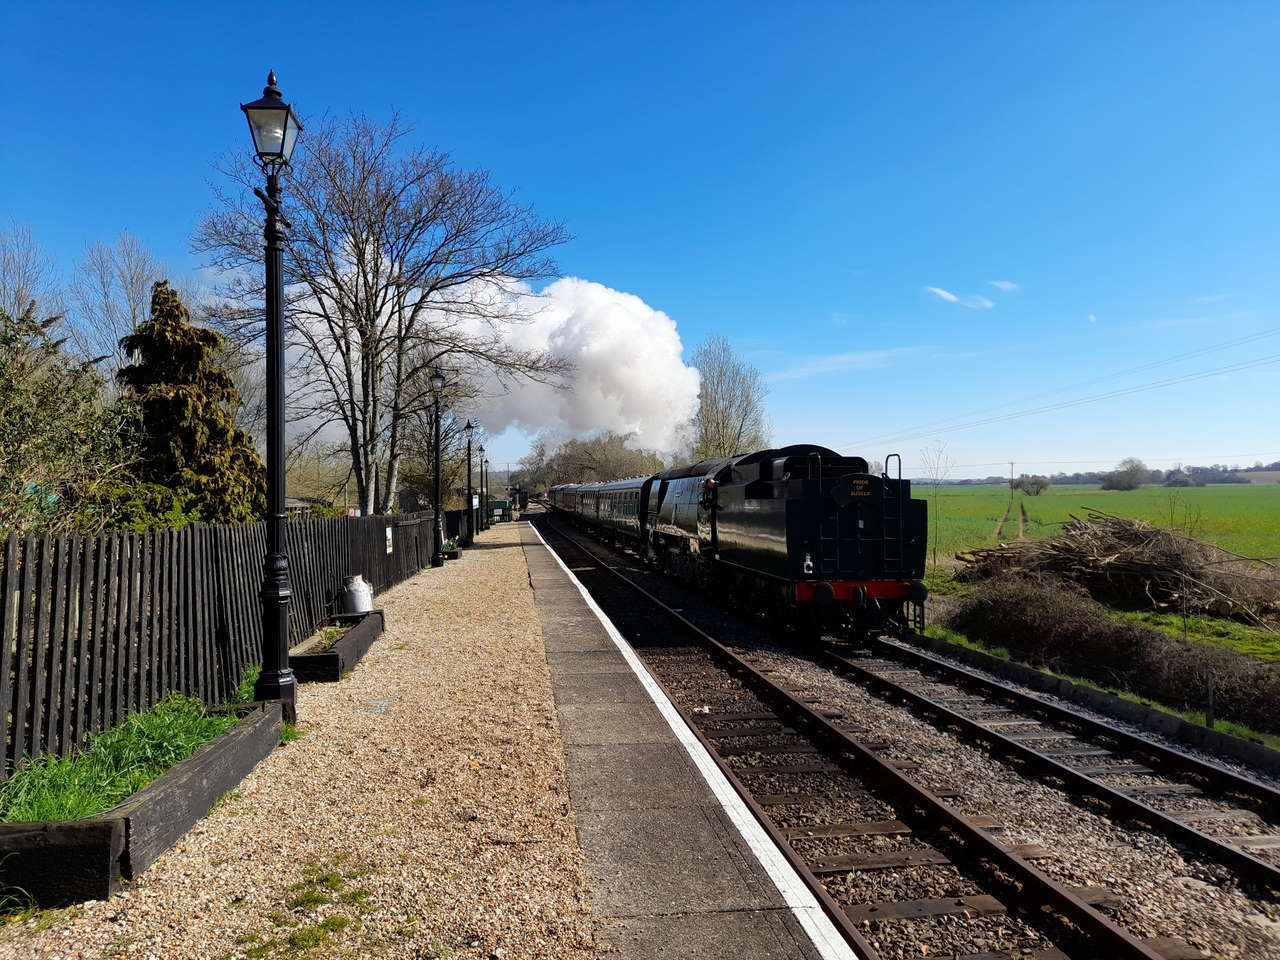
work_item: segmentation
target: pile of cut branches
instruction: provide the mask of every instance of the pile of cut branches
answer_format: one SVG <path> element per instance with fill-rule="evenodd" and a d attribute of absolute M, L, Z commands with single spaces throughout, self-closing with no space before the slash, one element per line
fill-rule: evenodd
<path fill-rule="evenodd" d="M 1280 622 L 1280 572 L 1269 562 L 1249 559 L 1216 546 L 1146 522 L 1090 510 L 1083 519 L 1072 516 L 1058 536 L 1045 540 L 1023 540 L 957 556 L 964 564 L 957 576 L 961 580 L 980 581 L 1013 575 L 1052 576 L 1081 585 L 1097 600 L 1124 609 L 1209 615 L 1234 619 L 1273 628 Z"/>

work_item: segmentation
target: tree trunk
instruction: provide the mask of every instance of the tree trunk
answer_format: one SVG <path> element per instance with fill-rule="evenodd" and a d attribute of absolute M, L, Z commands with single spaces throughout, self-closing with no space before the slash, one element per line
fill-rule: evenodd
<path fill-rule="evenodd" d="M 398 486 L 399 454 L 395 454 L 389 458 L 387 466 L 386 479 L 384 486 L 384 500 L 381 513 L 392 513 Z"/>

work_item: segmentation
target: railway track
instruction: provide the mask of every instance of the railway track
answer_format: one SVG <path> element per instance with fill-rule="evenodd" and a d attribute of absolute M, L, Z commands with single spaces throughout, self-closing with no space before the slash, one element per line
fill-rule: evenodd
<path fill-rule="evenodd" d="M 1257 885 L 1274 897 L 1280 888 L 1280 791 L 1249 777 L 1124 730 L 1118 726 L 1036 696 L 901 643 L 876 638 L 866 650 L 849 653 L 829 645 L 824 652 L 828 663 L 885 697 L 908 702 L 938 727 L 960 732 L 992 752 L 1017 760 L 1030 774 L 1106 804 L 1115 814 L 1132 819 L 1209 859 L 1227 866 L 1240 880 Z"/>
<path fill-rule="evenodd" d="M 1177 940 L 1141 940 L 1098 909 L 1110 897 L 1106 888 L 1065 886 L 1036 867 L 1034 861 L 1055 853 L 1034 845 L 1007 845 L 999 839 L 999 818 L 964 815 L 951 801 L 964 796 L 964 785 L 928 790 L 910 776 L 918 764 L 883 756 L 889 745 L 864 739 L 866 731 L 850 718 L 822 707 L 819 699 L 770 676 L 770 669 L 731 649 L 627 575 L 623 563 L 551 521 L 541 524 L 552 545 L 607 610 L 769 834 L 861 957 L 952 956 L 972 960 L 1081 957 L 1186 959 L 1203 955 Z"/>

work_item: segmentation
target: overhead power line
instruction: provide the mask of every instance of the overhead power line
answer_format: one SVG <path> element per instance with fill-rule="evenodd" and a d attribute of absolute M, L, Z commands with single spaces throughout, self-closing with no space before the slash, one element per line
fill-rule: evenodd
<path fill-rule="evenodd" d="M 1037 399 L 1155 369 L 1207 354 L 1259 341 L 1280 334 L 1280 327 L 1205 346 L 1194 350 L 1057 387 L 1022 397 L 1021 402 Z M 1007 410 L 1012 404 L 998 403 L 907 428 L 902 433 L 886 433 L 863 439 L 860 444 L 876 443 L 891 440 L 907 439 L 947 432 L 954 429 L 964 429 L 987 421 L 968 422 L 970 418 L 994 411 Z M 1037 412 L 1042 408 L 1034 408 L 1025 412 L 1014 411 L 1008 414 L 1009 419 Z M 1092 402 L 1096 399 L 1105 399 L 1109 394 L 1102 394 L 1095 398 L 1084 398 L 1073 402 Z M 1133 392 L 1156 387 L 1143 385 L 1133 388 Z"/>
<path fill-rule="evenodd" d="M 1273 354 L 1265 357 L 1235 363 L 1130 387 L 1107 391 L 1102 393 L 952 425 L 940 430 L 925 430 L 919 433 L 874 437 L 847 445 L 855 449 L 874 443 L 928 438 L 941 433 L 948 433 L 1074 407 L 1120 397 L 1270 365 L 1280 360 L 1280 354 Z"/>

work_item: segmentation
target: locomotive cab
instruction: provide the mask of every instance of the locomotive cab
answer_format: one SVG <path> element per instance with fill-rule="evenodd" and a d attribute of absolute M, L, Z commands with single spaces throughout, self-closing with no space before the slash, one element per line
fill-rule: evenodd
<path fill-rule="evenodd" d="M 776 577 L 788 606 L 805 608 L 809 616 L 831 626 L 844 621 L 861 628 L 919 621 L 924 595 L 923 578 L 927 527 L 924 501 L 911 498 L 909 481 L 901 478 L 900 457 L 889 458 L 898 465 L 897 477 L 872 474 L 865 458 L 841 456 L 824 447 L 801 445 L 750 455 L 727 464 L 714 479 L 714 507 L 710 510 L 716 558 L 728 565 Z"/>

